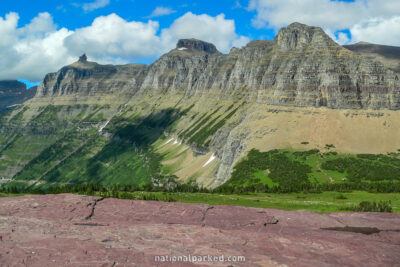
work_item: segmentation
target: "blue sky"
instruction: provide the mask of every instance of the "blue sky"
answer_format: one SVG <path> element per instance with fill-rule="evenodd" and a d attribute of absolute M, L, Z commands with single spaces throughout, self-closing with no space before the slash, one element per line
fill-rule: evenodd
<path fill-rule="evenodd" d="M 197 38 L 214 43 L 220 51 L 227 54 L 232 46 L 240 47 L 254 39 L 273 39 L 279 29 L 295 21 L 323 28 L 328 35 L 340 44 L 346 44 L 361 41 L 400 46 L 400 0 L 358 0 L 348 1 L 314 0 L 301 1 L 297 0 L 209 0 L 187 1 L 169 0 L 149 1 L 129 0 L 87 0 L 83 1 L 67 0 L 40 1 L 14 0 L 0 3 L 0 57 L 0 79 L 22 79 L 26 81 L 39 82 L 46 73 L 56 71 L 61 67 L 75 61 L 79 55 L 86 52 L 90 60 L 105 63 L 120 64 L 137 62 L 150 63 L 175 46 L 177 40 L 181 38 Z"/>
<path fill-rule="evenodd" d="M 0 17 L 11 11 L 19 12 L 20 18 L 19 24 L 23 25 L 28 24 L 39 12 L 48 12 L 53 15 L 55 24 L 70 29 L 74 29 L 90 25 L 95 18 L 99 16 L 115 13 L 129 22 L 133 20 L 145 22 L 150 19 L 157 20 L 160 24 L 160 28 L 164 28 L 171 24 L 174 20 L 189 11 L 198 14 L 206 14 L 213 16 L 224 13 L 227 19 L 235 19 L 237 32 L 243 35 L 249 36 L 253 39 L 267 38 L 272 39 L 275 35 L 274 29 L 257 29 L 252 26 L 251 20 L 256 11 L 249 11 L 244 8 L 249 4 L 247 0 L 236 1 L 234 0 L 205 0 L 193 1 L 165 0 L 152 1 L 132 0 L 111 0 L 109 4 L 104 7 L 89 12 L 85 12 L 82 7 L 75 3 L 89 3 L 95 1 L 61 1 L 57 0 L 51 1 L 37 1 L 13 0 L 2 3 L 0 7 Z M 171 14 L 157 17 L 147 18 L 157 6 L 172 8 L 175 12 Z"/>

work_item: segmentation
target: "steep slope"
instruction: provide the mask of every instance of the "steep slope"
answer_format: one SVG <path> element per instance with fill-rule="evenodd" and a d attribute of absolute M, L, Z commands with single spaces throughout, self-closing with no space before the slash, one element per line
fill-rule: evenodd
<path fill-rule="evenodd" d="M 388 68 L 396 73 L 400 73 L 400 47 L 381 45 L 363 42 L 360 42 L 355 44 L 342 46 L 360 55 L 366 56 L 368 58 L 372 60 L 376 60 L 381 62 Z"/>
<path fill-rule="evenodd" d="M 0 112 L 8 107 L 18 104 L 20 104 L 35 96 L 37 87 L 32 87 L 28 91 L 25 84 L 21 82 L 14 80 L 9 80 L 7 81 L 0 81 Z"/>
<path fill-rule="evenodd" d="M 400 147 L 400 83 L 397 75 L 380 63 L 356 54 L 336 44 L 320 28 L 294 23 L 281 30 L 273 41 L 253 41 L 241 49 L 233 48 L 228 55 L 219 53 L 214 45 L 194 39 L 179 40 L 177 47 L 150 65 L 130 64 L 121 66 L 103 65 L 88 61 L 85 55 L 79 61 L 47 75 L 39 87 L 36 96 L 19 108 L 4 115 L 0 129 L 0 176 L 13 179 L 24 185 L 91 182 L 110 184 L 168 184 L 175 180 L 193 182 L 209 187 L 217 187 L 229 179 L 236 163 L 253 148 L 263 151 L 279 148 L 299 150 L 316 148 L 326 152 L 334 146 L 336 151 L 346 153 L 377 153 L 396 152 Z"/>

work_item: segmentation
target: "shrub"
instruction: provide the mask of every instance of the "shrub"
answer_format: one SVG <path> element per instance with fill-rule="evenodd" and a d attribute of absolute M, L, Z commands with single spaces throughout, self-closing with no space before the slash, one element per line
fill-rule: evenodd
<path fill-rule="evenodd" d="M 349 208 L 353 211 L 362 212 L 393 212 L 393 210 L 391 205 L 391 201 L 390 200 L 388 201 L 379 201 L 378 203 L 374 201 L 375 202 L 363 201 L 358 204 L 358 205 L 351 208 Z"/>

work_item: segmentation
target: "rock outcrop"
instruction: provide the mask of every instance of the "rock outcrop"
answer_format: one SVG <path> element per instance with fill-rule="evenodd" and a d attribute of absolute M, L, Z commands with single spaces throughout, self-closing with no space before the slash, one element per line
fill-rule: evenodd
<path fill-rule="evenodd" d="M 319 214 L 303 211 L 284 211 L 273 209 L 252 208 L 229 206 L 213 206 L 197 204 L 171 203 L 109 199 L 99 200 L 99 198 L 67 194 L 54 195 L 30 196 L 2 198 L 0 209 L 0 256 L 0 263 L 5 266 L 55 266 L 72 265 L 81 266 L 155 266 L 159 265 L 172 266 L 222 266 L 394 266 L 399 264 L 400 218 L 399 214 L 379 213 L 343 213 Z M 226 261 L 178 262 L 156 262 L 155 256 L 198 256 L 203 255 L 224 256 Z M 235 261 L 228 262 L 228 256 L 235 257 Z M 93 203 L 97 204 L 93 213 Z M 237 256 L 244 257 L 240 261 Z"/>
<path fill-rule="evenodd" d="M 236 163 L 253 148 L 263 151 L 279 148 L 310 149 L 323 149 L 328 144 L 334 144 L 338 152 L 351 153 L 394 153 L 400 148 L 400 83 L 398 75 L 380 62 L 360 55 L 338 45 L 320 28 L 294 23 L 279 31 L 274 40 L 260 40 L 252 41 L 242 48 L 232 48 L 229 54 L 221 54 L 213 44 L 194 39 L 179 40 L 176 48 L 163 55 L 152 64 L 102 65 L 88 60 L 83 54 L 76 63 L 61 68 L 58 72 L 47 74 L 40 85 L 34 98 L 2 119 L 0 127 L 0 175 L 11 179 L 37 158 L 44 149 L 57 140 L 61 143 L 67 133 L 80 133 L 70 145 L 73 149 L 54 162 L 49 158 L 46 167 L 39 166 L 37 173 L 25 176 L 34 180 L 51 171 L 60 182 L 65 182 L 66 176 L 79 167 L 86 168 L 86 164 L 73 164 L 93 157 L 99 166 L 110 166 L 119 162 L 128 168 L 118 168 L 114 175 L 121 176 L 118 171 L 129 173 L 142 173 L 134 168 L 144 167 L 145 173 L 156 168 L 150 167 L 148 158 L 141 164 L 124 164 L 118 159 L 113 163 L 107 153 L 107 142 L 123 141 L 134 146 L 148 137 L 156 152 L 165 155 L 169 159 L 159 163 L 182 182 L 194 181 L 205 187 L 212 188 L 219 186 L 228 180 Z M 22 149 L 32 143 L 31 137 L 36 143 L 31 153 L 26 154 Z M 81 149 L 87 152 L 83 157 L 79 145 L 89 140 L 100 141 L 95 144 L 90 143 Z M 104 153 L 106 162 L 101 161 L 97 154 Z M 55 143 L 55 150 L 64 148 Z M 138 181 L 126 179 L 130 184 Z M 130 157 L 139 156 L 134 151 Z M 61 160 L 68 160 L 71 166 Z M 137 136 L 142 131 L 147 134 Z M 76 177 L 86 172 L 82 170 Z M 59 172 L 59 168 L 68 169 Z"/>
<path fill-rule="evenodd" d="M 371 60 L 381 61 L 386 67 L 400 75 L 400 47 L 391 46 L 374 44 L 365 42 L 359 42 L 351 45 L 344 45 L 343 47 L 352 51 L 358 54 L 366 57 Z"/>
<path fill-rule="evenodd" d="M 194 39 L 185 39 L 178 41 L 177 48 L 171 51 L 149 66 L 134 64 L 121 66 L 101 65 L 83 60 L 63 68 L 58 72 L 47 75 L 38 90 L 37 97 L 60 96 L 67 94 L 108 94 L 123 93 L 144 95 L 149 93 L 180 94 L 189 97 L 211 94 L 222 99 L 245 96 L 247 101 L 274 105 L 324 107 L 336 109 L 389 109 L 396 110 L 400 108 L 400 81 L 396 73 L 385 68 L 383 64 L 360 56 L 338 45 L 318 27 L 311 27 L 298 23 L 294 23 L 281 30 L 273 41 L 253 41 L 241 49 L 235 49 L 226 55 L 219 53 L 214 45 Z"/>
<path fill-rule="evenodd" d="M 182 39 L 178 41 L 177 46 L 176 48 L 179 50 L 186 50 L 186 49 L 190 51 L 201 51 L 209 53 L 217 53 L 218 51 L 214 45 L 210 43 L 195 39 Z"/>
<path fill-rule="evenodd" d="M 82 55 L 78 61 L 68 66 L 64 67 L 56 73 L 47 74 L 38 88 L 36 97 L 53 97 L 69 95 L 86 96 L 92 96 L 106 94 L 120 94 L 122 98 L 124 94 L 133 95 L 141 84 L 147 72 L 147 66 L 143 64 L 131 64 L 118 66 L 110 65 L 101 65 L 94 62 L 87 61 L 86 55 Z"/>
<path fill-rule="evenodd" d="M 6 108 L 13 105 L 20 104 L 30 99 L 35 96 L 37 87 L 32 87 L 28 91 L 25 84 L 21 82 L 14 80 L 9 80 L 7 81 L 0 81 L 0 112 Z"/>

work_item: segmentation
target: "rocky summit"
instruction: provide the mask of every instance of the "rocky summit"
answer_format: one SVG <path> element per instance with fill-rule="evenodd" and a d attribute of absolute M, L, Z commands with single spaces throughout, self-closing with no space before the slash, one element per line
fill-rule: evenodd
<path fill-rule="evenodd" d="M 37 90 L 35 97 L 17 108 L 2 115 L 0 129 L 0 176 L 16 187 L 45 186 L 51 184 L 73 184 L 88 182 L 105 184 L 162 185 L 173 181 L 181 183 L 194 183 L 207 188 L 215 188 L 227 183 L 235 172 L 235 166 L 247 158 L 251 150 L 265 152 L 276 149 L 290 151 L 318 151 L 321 161 L 334 160 L 323 154 L 332 152 L 353 157 L 367 166 L 376 166 L 377 161 L 370 165 L 359 154 L 395 154 L 400 147 L 400 77 L 383 62 L 351 51 L 335 43 L 321 28 L 294 23 L 279 31 L 274 40 L 255 40 L 241 48 L 232 48 L 229 54 L 220 53 L 213 44 L 194 39 L 179 40 L 176 47 L 151 64 L 102 65 L 91 61 L 84 54 L 78 61 L 46 75 Z M 310 169 L 299 165 L 299 181 L 331 183 L 362 178 L 347 176 L 348 170 L 340 169 L 340 175 L 331 171 L 329 163 L 318 163 Z M 259 185 L 280 183 L 281 170 L 270 168 L 268 162 L 259 170 L 251 167 L 252 174 L 245 180 Z M 276 159 L 298 167 L 292 158 L 279 154 Z M 397 174 L 396 159 L 384 158 Z M 368 178 L 388 180 L 395 179 L 391 175 Z M 311 164 L 305 157 L 314 157 L 311 152 L 305 156 L 295 156 Z"/>
<path fill-rule="evenodd" d="M 396 74 L 385 68 L 384 64 L 361 57 L 338 45 L 325 34 L 321 28 L 308 26 L 298 23 L 294 23 L 280 30 L 274 41 L 270 42 L 253 41 L 243 48 L 226 55 L 219 53 L 212 44 L 193 39 L 179 40 L 176 49 L 164 55 L 150 66 L 135 65 L 115 67 L 98 65 L 80 59 L 78 63 L 62 69 L 59 72 L 47 75 L 39 89 L 37 97 L 45 97 L 67 95 L 78 93 L 86 94 L 91 90 L 97 90 L 110 94 L 116 93 L 112 89 L 118 87 L 120 92 L 124 86 L 129 88 L 129 93 L 147 93 L 181 94 L 188 97 L 211 93 L 222 99 L 236 97 L 240 94 L 249 102 L 288 106 L 313 107 L 324 106 L 337 109 L 353 108 L 364 109 L 391 109 L 396 110 L 400 108 L 400 83 Z M 114 83 L 112 86 L 92 85 L 86 83 L 91 79 Z M 67 90 L 65 83 L 72 89 Z M 125 80 L 120 76 L 126 76 Z"/>

